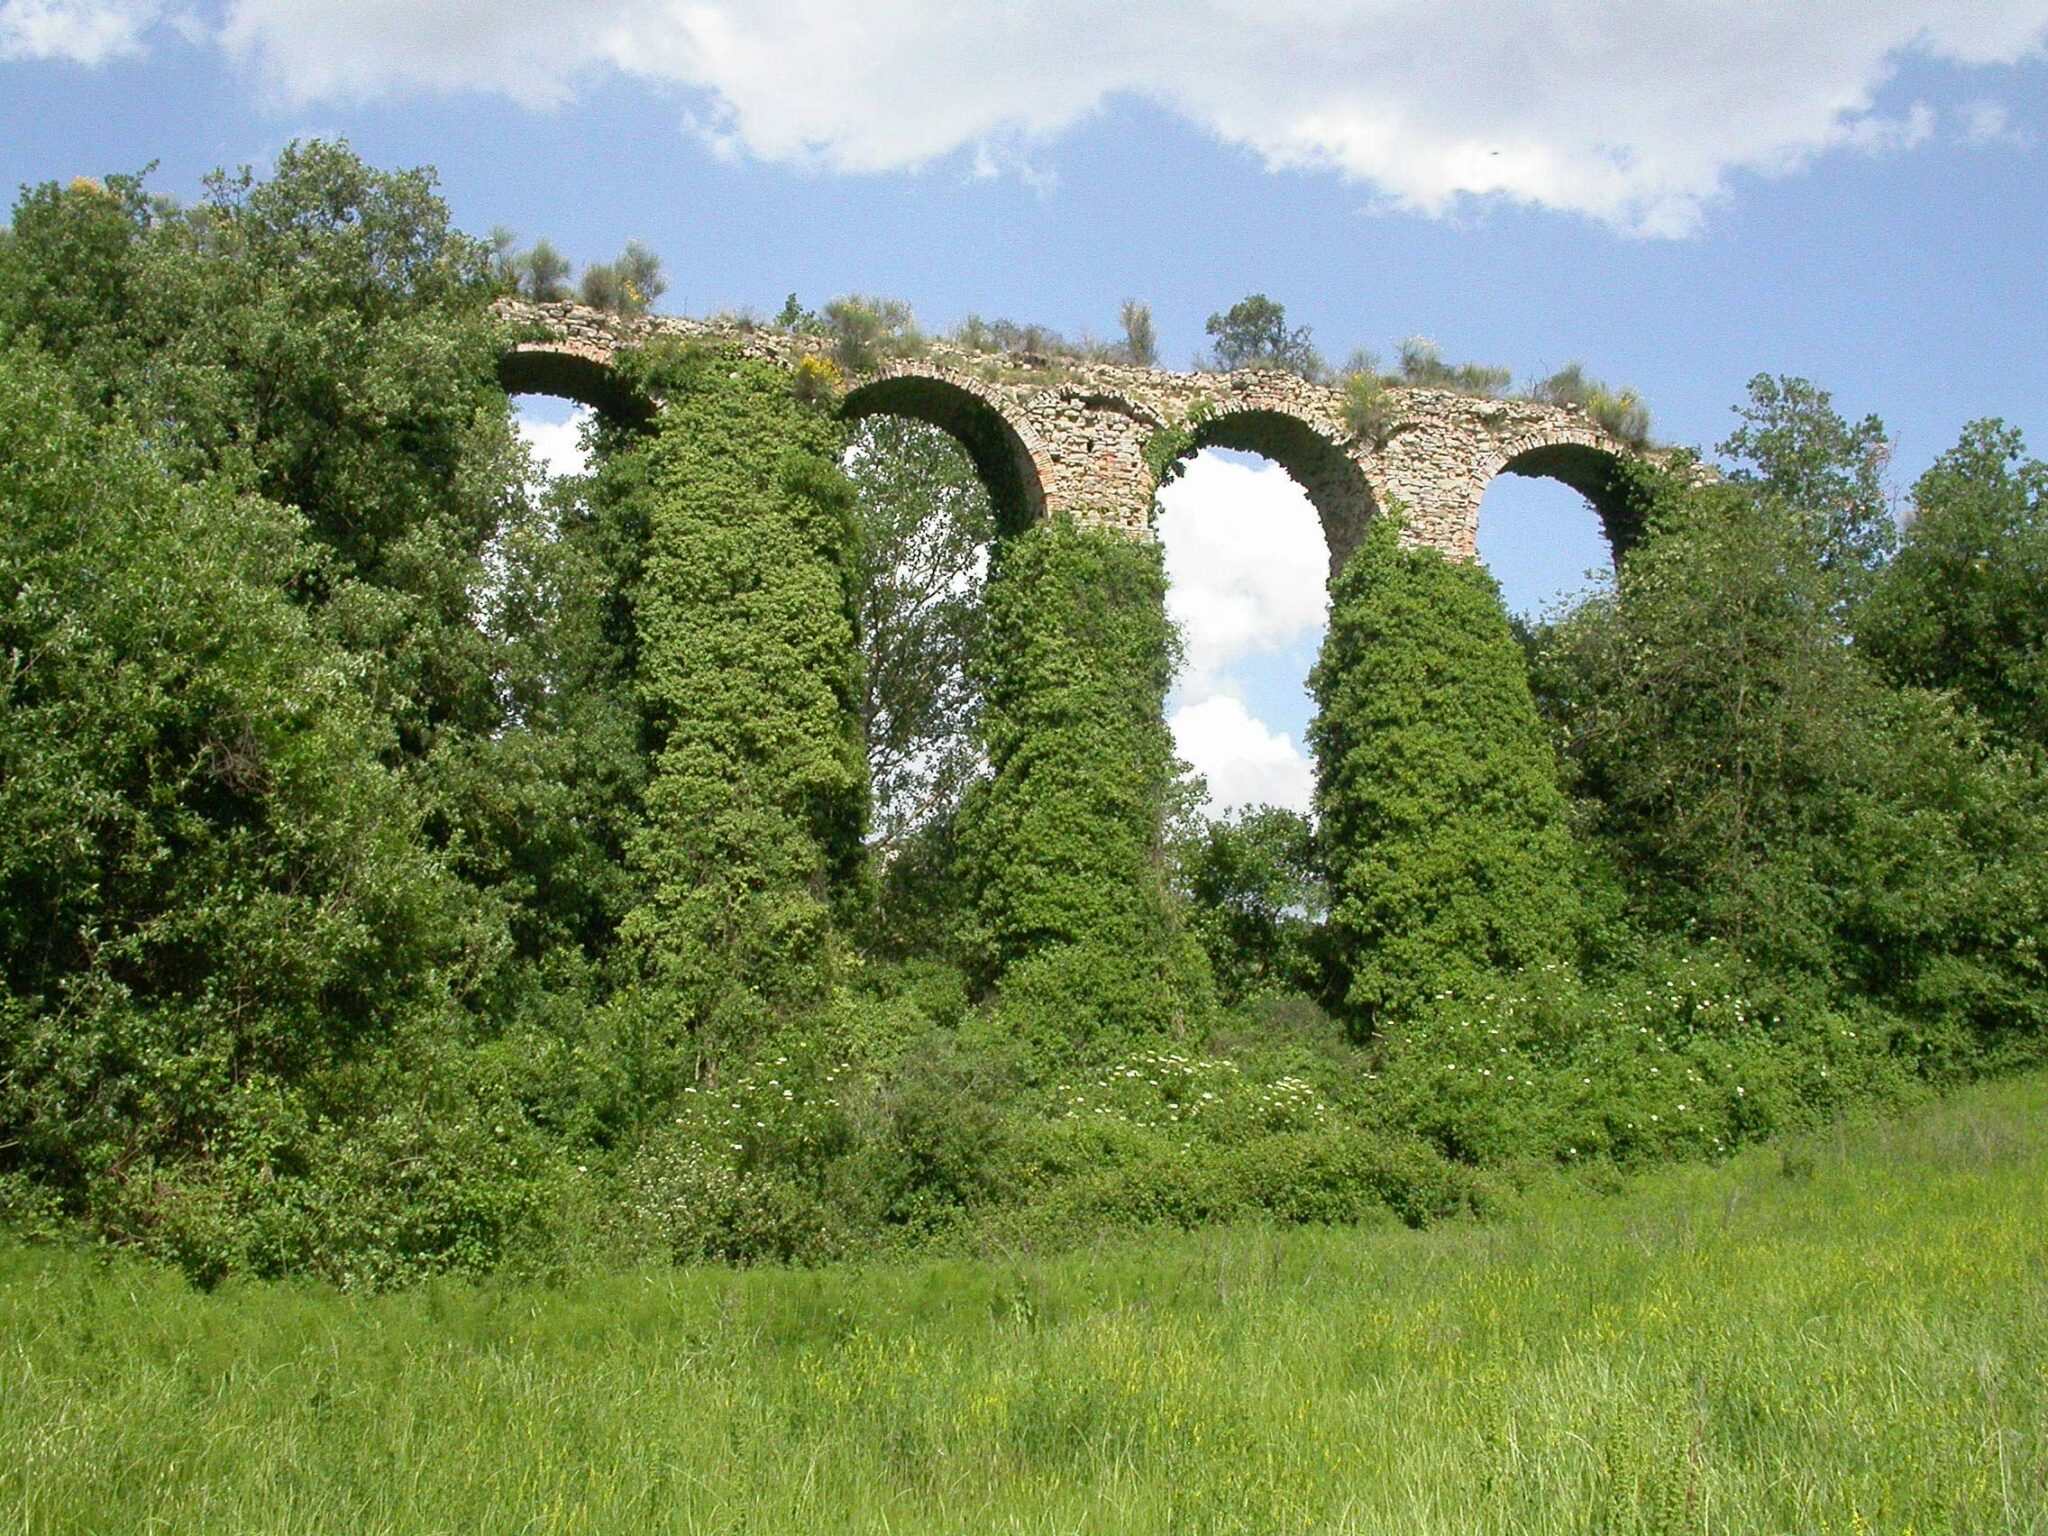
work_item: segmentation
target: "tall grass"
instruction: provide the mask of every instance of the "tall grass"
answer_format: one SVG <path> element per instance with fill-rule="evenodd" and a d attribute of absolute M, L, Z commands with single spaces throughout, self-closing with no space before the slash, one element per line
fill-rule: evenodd
<path fill-rule="evenodd" d="M 161 1270 L 58 1250 L 0 1249 L 0 1529 L 38 1532 L 1457 1532 L 2048 1532 L 2048 1077 L 1963 1092 L 1909 1120 L 1645 1177 L 1616 1196 L 1554 1185 L 1497 1225 L 1175 1235 L 1053 1259 L 794 1272 L 681 1271 L 595 1277 L 561 1287 L 444 1283 L 375 1298 L 256 1283 L 198 1295 Z"/>

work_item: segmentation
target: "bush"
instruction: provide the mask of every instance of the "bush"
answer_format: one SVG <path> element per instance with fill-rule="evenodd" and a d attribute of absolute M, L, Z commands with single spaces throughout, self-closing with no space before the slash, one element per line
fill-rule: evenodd
<path fill-rule="evenodd" d="M 1379 1113 L 1457 1161 L 1492 1167 L 1529 1163 L 1582 1166 L 1596 1160 L 1631 1166 L 1679 1158 L 1719 1157 L 1748 1142 L 1821 1123 L 1855 1103 L 1901 1102 L 1914 1091 L 1915 1073 L 1886 1020 L 1868 1010 L 1837 1010 L 1820 991 L 1785 989 L 1722 946 L 1673 946 L 1651 950 L 1639 969 L 1589 987 L 1562 965 L 1486 981 L 1476 994 L 1441 998 L 1377 1052 Z"/>
<path fill-rule="evenodd" d="M 1375 447 L 1385 447 L 1398 416 L 1396 399 L 1369 362 L 1366 366 L 1349 368 L 1340 377 L 1338 387 L 1343 398 L 1341 409 L 1346 424 L 1356 436 Z"/>
<path fill-rule="evenodd" d="M 908 305 L 899 300 L 851 295 L 833 300 L 825 306 L 822 322 L 825 333 L 831 338 L 834 359 L 848 374 L 870 373 L 889 358 L 916 355 L 925 345 Z"/>
<path fill-rule="evenodd" d="M 793 1039 L 788 1051 L 757 1059 L 750 1066 L 684 1089 L 668 1121 L 647 1138 L 626 1170 L 629 1224 L 638 1241 L 655 1245 L 676 1262 L 819 1262 L 845 1253 L 853 1239 L 843 1175 L 855 1132 L 846 1101 L 853 1088 L 849 1064 L 823 1056 L 815 1047 Z"/>
<path fill-rule="evenodd" d="M 1614 437 L 1640 450 L 1650 441 L 1650 415 L 1647 407 L 1633 388 L 1614 389 L 1586 375 L 1582 365 L 1575 361 L 1536 384 L 1529 392 L 1534 399 L 1556 406 L 1574 406 L 1584 410 L 1588 417 Z"/>
<path fill-rule="evenodd" d="M 818 355 L 806 355 L 799 360 L 792 373 L 792 389 L 797 399 L 807 405 L 829 408 L 836 404 L 844 388 L 843 374 L 832 358 Z"/>
<path fill-rule="evenodd" d="M 1481 397 L 1494 397 L 1506 389 L 1512 377 L 1511 370 L 1503 366 L 1468 364 L 1453 365 L 1445 362 L 1435 342 L 1421 337 L 1414 337 L 1401 342 L 1398 351 L 1398 367 L 1402 382 L 1412 387 L 1438 388 Z"/>

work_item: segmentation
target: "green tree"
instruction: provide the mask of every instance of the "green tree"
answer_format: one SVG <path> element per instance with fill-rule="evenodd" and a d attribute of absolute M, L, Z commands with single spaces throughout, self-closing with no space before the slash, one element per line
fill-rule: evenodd
<path fill-rule="evenodd" d="M 955 442 L 938 429 L 897 418 L 875 417 L 856 427 L 847 463 L 862 527 L 858 558 L 859 634 L 866 669 L 861 711 L 873 805 L 870 836 L 887 858 L 908 835 L 936 818 L 950 818 L 968 781 L 979 768 L 979 694 L 970 667 L 983 625 L 982 587 L 994 520 L 990 499 L 971 462 Z"/>
<path fill-rule="evenodd" d="M 1315 994 L 1321 990 L 1322 932 L 1328 897 L 1316 852 L 1313 823 L 1299 813 L 1272 806 L 1259 806 L 1217 819 L 1200 818 L 1178 838 L 1175 853 L 1177 885 L 1189 908 L 1189 924 L 1206 952 L 1222 1003 L 1230 1004 L 1273 993 Z"/>
<path fill-rule="evenodd" d="M 1581 789 L 1600 809 L 1602 830 L 1620 846 L 1653 928 L 1714 934 L 1742 947 L 1762 924 L 1799 952 L 1778 957 L 1811 964 L 1819 955 L 1817 935 L 1789 919 L 1788 905 L 1805 887 L 1805 877 L 1778 862 L 1796 844 L 1807 792 L 1849 748 L 1840 698 L 1864 684 L 1834 618 L 1833 589 L 1802 522 L 1773 497 L 1741 483 L 1691 489 L 1676 477 L 1644 474 L 1652 490 L 1651 534 L 1622 565 L 1612 594 L 1590 600 L 1538 648 L 1558 652 L 1537 665 L 1570 678 L 1545 690 L 1565 702 L 1567 747 Z"/>
<path fill-rule="evenodd" d="M 1864 593 L 1896 543 L 1896 528 L 1883 480 L 1893 449 L 1881 421 L 1872 414 L 1853 424 L 1836 412 L 1830 394 L 1804 379 L 1758 375 L 1748 385 L 1748 402 L 1735 410 L 1743 423 L 1717 450 L 1734 463 L 1730 478 L 1773 498 L 1797 516 L 1814 542 L 1820 567 L 1838 581 L 1844 600 L 1852 603 Z"/>
<path fill-rule="evenodd" d="M 373 665 L 364 683 L 397 730 L 398 751 L 417 761 L 446 733 L 487 730 L 497 722 L 489 653 L 470 619 L 483 545 L 519 491 L 519 454 L 495 368 L 500 339 L 485 307 L 496 291 L 489 248 L 452 230 L 429 172 L 375 172 L 341 144 L 288 145 L 268 181 L 243 174 L 211 176 L 207 202 L 183 220 L 158 219 L 134 181 L 34 190 L 24 196 L 0 270 L 0 335 L 33 334 L 89 384 L 96 406 L 138 422 L 177 473 L 193 479 L 220 477 L 301 512 L 337 559 L 297 588 L 324 625 Z"/>
<path fill-rule="evenodd" d="M 503 901 L 518 962 L 547 972 L 550 986 L 565 987 L 583 965 L 599 966 L 610 953 L 619 923 L 644 893 L 625 852 L 637 831 L 648 766 L 643 715 L 632 684 L 637 647 L 630 595 L 645 556 L 643 533 L 614 502 L 591 496 L 587 477 L 551 482 L 513 504 L 495 536 L 487 559 L 493 576 L 478 595 L 477 622 L 495 658 L 494 680 L 502 713 L 500 727 L 444 744 L 431 768 L 449 862 L 470 883 Z M 600 460 L 630 438 L 598 429 L 586 441 Z"/>
<path fill-rule="evenodd" d="M 1210 315 L 1204 330 L 1211 337 L 1214 366 L 1224 370 L 1261 367 L 1279 369 L 1310 379 L 1318 379 L 1326 372 L 1321 358 L 1313 346 L 1308 327 L 1288 328 L 1284 307 L 1262 294 L 1252 294 L 1226 311 Z"/>
<path fill-rule="evenodd" d="M 1329 887 L 1329 935 L 1341 1009 L 1356 1030 L 1371 1033 L 1413 1013 L 1435 995 L 1494 972 L 1571 958 L 1575 934 L 1574 855 L 1552 752 L 1529 692 L 1524 664 L 1492 579 L 1477 565 L 1451 562 L 1435 550 L 1403 548 L 1394 516 L 1377 519 L 1333 583 L 1329 631 L 1309 683 L 1319 709 L 1309 733 L 1317 764 L 1316 812 Z"/>
<path fill-rule="evenodd" d="M 1912 515 L 1897 555 L 1883 570 L 1855 621 L 1858 642 L 1895 681 L 1955 690 L 2011 740 L 2048 747 L 2048 465 L 2027 457 L 2021 433 L 1997 421 L 1981 421 L 1967 427 L 1958 445 L 1942 456 L 1915 484 Z"/>
<path fill-rule="evenodd" d="M 0 847 L 0 1164 L 29 1170 L 74 1198 L 149 1222 L 155 1169 L 204 1156 L 235 1119 L 274 1095 L 312 1095 L 315 1077 L 440 1016 L 495 960 L 470 898 L 423 845 L 419 804 L 405 780 L 378 761 L 387 735 L 358 686 L 361 667 L 286 596 L 325 564 L 299 515 L 219 483 L 188 485 L 123 421 L 95 424 L 73 409 L 56 364 L 17 343 L 0 368 L 0 635 L 6 698 L 0 717 L 0 813 L 11 831 Z"/>
<path fill-rule="evenodd" d="M 1936 1068 L 1959 1063 L 2000 1032 L 2039 1033 L 2047 993 L 2040 937 L 2048 912 L 2043 784 L 1933 694 L 1889 688 L 1843 635 L 1837 576 L 1821 567 L 1808 524 L 1774 495 L 1743 483 L 1706 486 L 1639 468 L 1655 499 L 1650 536 L 1620 568 L 1613 593 L 1588 604 L 1538 645 L 1558 708 L 1579 792 L 1634 894 L 1636 919 L 1655 933 L 1722 940 L 1813 1008 L 1881 1003 L 1909 1026 L 1908 1047 Z"/>

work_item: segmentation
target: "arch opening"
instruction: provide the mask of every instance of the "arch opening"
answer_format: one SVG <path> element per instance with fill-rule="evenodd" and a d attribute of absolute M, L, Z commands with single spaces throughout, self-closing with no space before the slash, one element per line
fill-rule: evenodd
<path fill-rule="evenodd" d="M 1477 527 L 1477 556 L 1498 584 L 1506 611 L 1519 623 L 1538 623 L 1612 580 L 1613 564 L 1610 541 L 1594 508 L 1579 491 L 1552 477 L 1502 475 L 1491 481 L 1479 504 Z"/>
<path fill-rule="evenodd" d="M 844 460 L 862 533 L 854 574 L 863 680 L 857 707 L 870 772 L 868 843 L 884 866 L 909 848 L 925 827 L 950 821 L 969 783 L 985 771 L 979 734 L 983 686 L 973 655 L 984 628 L 984 603 L 996 517 L 984 477 L 960 443 L 942 428 L 904 415 L 876 412 L 855 423 Z"/>
<path fill-rule="evenodd" d="M 499 382 L 509 396 L 547 396 L 586 406 L 608 420 L 630 425 L 644 425 L 656 414 L 656 404 L 623 383 L 609 363 L 578 350 L 539 343 L 522 343 L 501 354 L 498 365 Z"/>
<path fill-rule="evenodd" d="M 903 417 L 941 430 L 961 446 L 988 492 L 999 533 L 1008 534 L 1026 528 L 1043 514 L 1045 498 L 1042 480 L 1028 445 L 994 405 L 964 386 L 932 375 L 902 373 L 870 381 L 849 391 L 841 405 L 841 417 L 854 424 L 876 416 Z"/>
<path fill-rule="evenodd" d="M 1221 449 L 1258 457 L 1282 471 L 1296 485 L 1316 514 L 1327 551 L 1328 574 L 1334 575 L 1362 537 L 1367 524 L 1378 508 L 1371 484 L 1340 444 L 1328 438 L 1307 421 L 1287 413 L 1260 409 L 1226 411 L 1201 422 L 1193 432 L 1195 451 Z"/>
<path fill-rule="evenodd" d="M 1554 480 L 1578 493 L 1597 515 L 1613 560 L 1619 561 L 1641 537 L 1642 513 L 1634 504 L 1621 471 L 1621 461 L 1613 452 L 1583 444 L 1567 442 L 1538 446 L 1513 455 L 1500 466 L 1499 474 Z"/>
<path fill-rule="evenodd" d="M 588 436 L 594 408 L 565 397 L 534 392 L 521 392 L 510 396 L 514 429 L 532 454 L 542 483 L 530 490 L 540 490 L 552 483 L 586 474 L 590 468 Z"/>
<path fill-rule="evenodd" d="M 1314 777 L 1306 736 L 1314 708 L 1306 683 L 1327 629 L 1330 552 L 1326 518 L 1299 477 L 1283 460 L 1253 450 L 1209 446 L 1187 458 L 1183 472 L 1159 492 L 1155 524 L 1168 572 L 1168 612 L 1182 636 L 1185 660 L 1166 709 L 1179 754 L 1207 780 L 1212 815 L 1268 804 L 1303 813 L 1310 809 Z"/>

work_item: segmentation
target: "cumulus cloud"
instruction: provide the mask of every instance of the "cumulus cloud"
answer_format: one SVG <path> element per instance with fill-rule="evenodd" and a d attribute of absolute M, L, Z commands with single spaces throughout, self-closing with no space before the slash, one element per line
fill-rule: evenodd
<path fill-rule="evenodd" d="M 1434 215 L 1488 197 L 1585 214 L 1643 234 L 1689 234 L 1738 170 L 1782 174 L 1829 150 L 1896 151 L 1926 137 L 1924 112 L 1879 113 L 1876 95 L 1909 56 L 1979 67 L 2038 56 L 2048 35 L 2048 0 L 1834 0 L 1825 7 L 1755 3 L 1701 7 L 1692 0 L 1532 0 L 1460 7 L 1424 0 L 1056 0 L 578 0 L 227 0 L 221 40 L 270 91 L 291 104 L 409 89 L 494 91 L 537 106 L 559 103 L 606 70 L 680 86 L 693 93 L 688 122 L 701 137 L 733 153 L 844 171 L 897 170 L 965 150 L 978 167 L 1036 164 L 1020 147 L 1043 142 L 1119 96 L 1146 100 L 1280 168 L 1327 169 L 1371 185 L 1388 204 Z M 7 0 L 9 9 L 109 11 L 113 0 Z"/>
<path fill-rule="evenodd" d="M 91 66 L 141 51 L 145 32 L 161 17 L 163 7 L 156 0 L 0 0 L 0 60 L 66 60 Z"/>
<path fill-rule="evenodd" d="M 564 419 L 555 420 L 529 409 L 522 409 L 514 420 L 517 430 L 532 452 L 538 468 L 550 478 L 583 474 L 588 466 L 581 439 L 581 432 L 590 415 L 587 409 L 579 407 Z"/>
<path fill-rule="evenodd" d="M 1277 466 L 1209 452 L 1192 459 L 1183 477 L 1163 491 L 1160 530 L 1169 580 L 1168 611 L 1182 631 L 1188 659 L 1169 718 L 1180 754 L 1208 779 L 1212 811 L 1265 802 L 1307 810 L 1313 778 L 1310 761 L 1294 738 L 1260 718 L 1256 710 L 1281 711 L 1288 706 L 1245 685 L 1245 662 L 1294 650 L 1318 635 L 1326 622 L 1327 553 L 1316 514 L 1301 488 Z"/>
<path fill-rule="evenodd" d="M 1169 582 L 1168 611 L 1182 629 L 1187 653 L 1182 687 L 1185 695 L 1199 699 L 1218 690 L 1231 667 L 1253 655 L 1283 651 L 1321 628 L 1326 614 L 1328 557 L 1319 522 L 1304 492 L 1285 472 L 1270 464 L 1250 463 L 1209 452 L 1192 459 L 1183 476 L 1162 492 L 1160 527 Z"/>
<path fill-rule="evenodd" d="M 1268 803 L 1306 813 L 1311 805 L 1314 772 L 1308 757 L 1287 734 L 1271 730 L 1234 697 L 1218 696 L 1174 709 L 1168 718 L 1180 756 L 1206 777 L 1210 792 L 1208 808 L 1213 812 Z"/>

